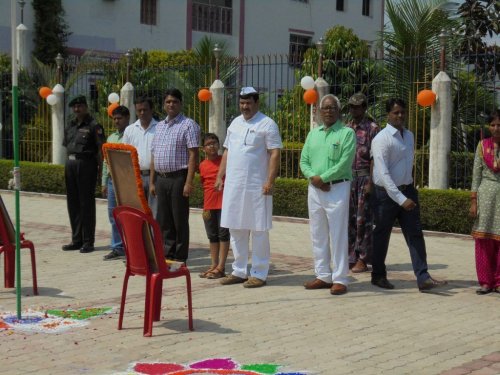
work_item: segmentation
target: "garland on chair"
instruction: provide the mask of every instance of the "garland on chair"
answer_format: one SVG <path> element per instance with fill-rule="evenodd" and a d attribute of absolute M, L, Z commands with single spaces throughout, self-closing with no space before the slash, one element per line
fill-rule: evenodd
<path fill-rule="evenodd" d="M 102 147 L 103 154 L 109 166 L 108 153 L 107 155 L 108 150 L 121 151 L 130 153 L 134 170 L 136 189 L 139 198 L 144 212 L 149 215 L 152 215 L 152 212 L 147 201 L 143 188 L 141 175 L 140 170 L 138 155 L 137 151 L 135 147 L 131 145 L 118 143 L 104 143 Z"/>

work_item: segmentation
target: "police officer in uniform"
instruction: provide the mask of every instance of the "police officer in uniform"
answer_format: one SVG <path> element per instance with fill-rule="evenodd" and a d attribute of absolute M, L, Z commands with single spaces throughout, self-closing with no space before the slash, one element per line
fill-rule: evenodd
<path fill-rule="evenodd" d="M 62 247 L 64 251 L 80 249 L 80 253 L 88 253 L 94 251 L 96 216 L 95 194 L 98 172 L 102 164 L 101 147 L 105 140 L 104 130 L 89 113 L 86 99 L 84 95 L 80 95 L 73 98 L 69 103 L 75 117 L 65 129 L 63 143 L 67 150 L 68 157 L 65 167 L 65 180 L 67 195 L 67 206 L 72 232 L 72 242 Z"/>

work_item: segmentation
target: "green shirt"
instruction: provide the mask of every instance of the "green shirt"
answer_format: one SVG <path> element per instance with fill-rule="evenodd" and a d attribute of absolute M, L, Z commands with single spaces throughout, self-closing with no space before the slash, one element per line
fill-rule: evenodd
<path fill-rule="evenodd" d="M 117 130 L 115 132 L 109 135 L 107 139 L 107 143 L 122 143 L 123 132 L 121 133 L 120 134 Z M 109 177 L 109 173 L 106 161 L 104 160 L 103 164 L 102 173 L 102 179 L 101 186 L 107 186 L 107 184 Z"/>
<path fill-rule="evenodd" d="M 303 174 L 307 179 L 319 175 L 323 182 L 329 182 L 344 179 L 352 180 L 352 165 L 355 154 L 356 146 L 355 132 L 339 120 L 327 129 L 323 125 L 310 131 L 307 137 L 301 154 L 300 165 Z"/>

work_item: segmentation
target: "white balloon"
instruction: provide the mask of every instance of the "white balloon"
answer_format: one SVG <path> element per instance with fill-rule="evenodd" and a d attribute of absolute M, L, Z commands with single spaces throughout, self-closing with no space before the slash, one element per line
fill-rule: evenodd
<path fill-rule="evenodd" d="M 108 102 L 112 104 L 114 103 L 118 103 L 120 99 L 118 94 L 113 92 L 114 93 L 109 94 L 108 98 Z"/>
<path fill-rule="evenodd" d="M 300 85 L 301 83 L 301 87 L 305 90 L 312 89 L 315 87 L 315 83 L 314 79 L 310 76 L 304 76 L 301 80 Z"/>
<path fill-rule="evenodd" d="M 46 99 L 47 103 L 52 106 L 58 103 L 59 100 L 57 96 L 53 94 L 50 94 Z"/>

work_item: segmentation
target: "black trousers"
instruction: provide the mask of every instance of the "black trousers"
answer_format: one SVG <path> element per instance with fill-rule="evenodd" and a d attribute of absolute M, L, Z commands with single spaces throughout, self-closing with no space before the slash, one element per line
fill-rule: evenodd
<path fill-rule="evenodd" d="M 181 170 L 163 176 L 158 173 L 155 185 L 157 200 L 157 213 L 156 218 L 162 230 L 164 242 L 164 253 L 167 258 L 182 261 L 186 261 L 188 257 L 189 241 L 189 198 L 183 196 L 183 190 L 187 175 L 187 170 Z"/>
<path fill-rule="evenodd" d="M 418 192 L 413 186 L 409 186 L 404 191 L 405 196 L 413 200 L 417 205 L 413 210 L 407 211 L 390 198 L 385 189 L 379 187 L 375 187 L 373 201 L 373 210 L 375 227 L 373 233 L 372 276 L 372 280 L 376 280 L 387 276 L 385 262 L 392 228 L 396 219 L 398 220 L 410 253 L 412 265 L 418 284 L 420 284 L 429 278 L 426 256 L 426 248 L 421 226 L 418 196 Z"/>
<path fill-rule="evenodd" d="M 96 212 L 95 193 L 97 178 L 97 162 L 95 158 L 87 159 L 67 160 L 65 167 L 65 180 L 67 195 L 67 206 L 72 232 L 72 242 L 76 244 L 94 245 L 95 238 Z"/>

